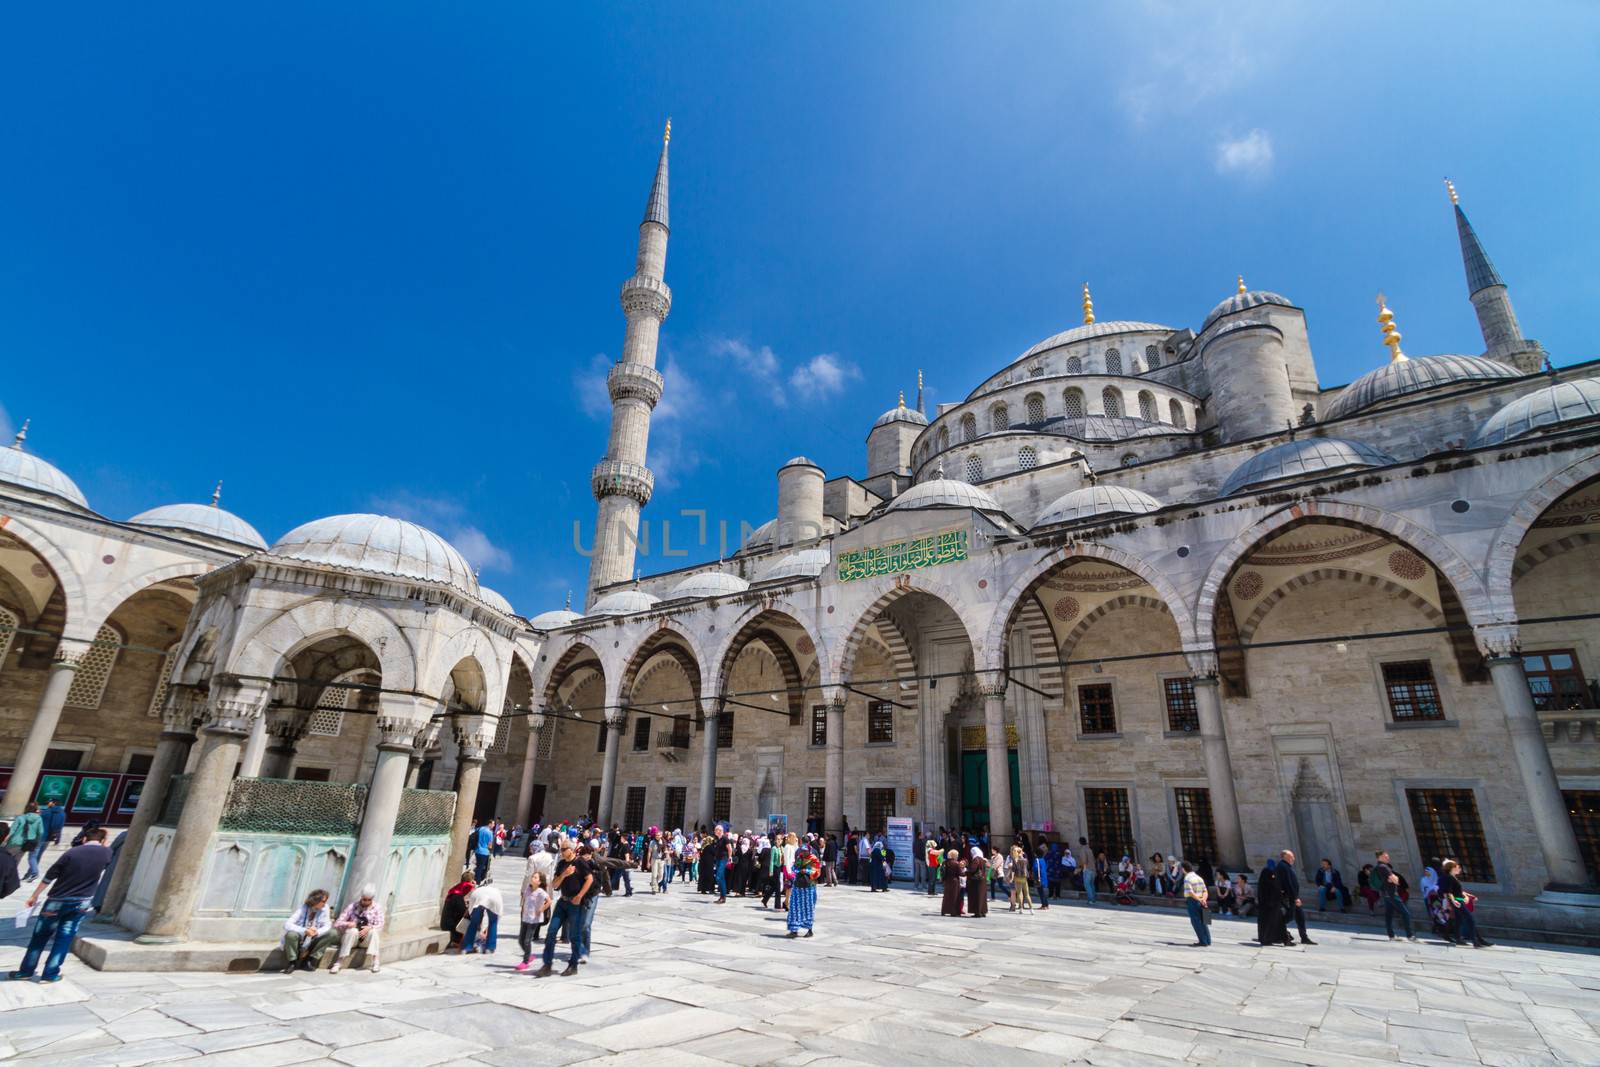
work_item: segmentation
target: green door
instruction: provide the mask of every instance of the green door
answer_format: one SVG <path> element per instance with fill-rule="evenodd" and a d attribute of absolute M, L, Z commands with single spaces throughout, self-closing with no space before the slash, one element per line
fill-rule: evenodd
<path fill-rule="evenodd" d="M 983 751 L 963 751 L 961 757 L 961 830 L 976 832 L 989 824 L 989 794 L 987 773 L 987 753 Z M 1010 774 L 1012 821 L 1015 828 L 1021 827 L 1020 781 L 1018 753 L 1013 749 L 1008 751 Z"/>

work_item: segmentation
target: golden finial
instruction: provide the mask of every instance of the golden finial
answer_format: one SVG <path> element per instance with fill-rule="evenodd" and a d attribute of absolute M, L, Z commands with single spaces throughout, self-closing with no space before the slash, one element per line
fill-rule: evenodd
<path fill-rule="evenodd" d="M 1237 276 L 1237 293 L 1244 296 L 1248 291 L 1241 274 Z"/>
<path fill-rule="evenodd" d="M 22 450 L 31 422 L 31 418 L 25 420 L 21 427 L 16 434 L 12 448 L 18 450 Z"/>
<path fill-rule="evenodd" d="M 670 116 L 666 122 L 663 137 L 663 144 L 665 145 L 670 142 L 672 124 Z"/>
<path fill-rule="evenodd" d="M 898 406 L 899 409 L 905 409 L 906 406 L 904 392 L 902 389 L 899 393 Z"/>
<path fill-rule="evenodd" d="M 1459 198 L 1455 187 L 1450 179 L 1447 176 L 1444 180 L 1452 205 L 1459 205 Z"/>
<path fill-rule="evenodd" d="M 1086 325 L 1093 324 L 1095 320 L 1093 309 L 1093 304 L 1090 293 L 1089 285 L 1086 281 L 1083 285 L 1083 301 L 1082 305 L 1084 314 L 1083 323 Z"/>
<path fill-rule="evenodd" d="M 1383 334 L 1383 343 L 1391 349 L 1391 362 L 1405 361 L 1408 357 L 1404 354 L 1400 347 L 1402 335 L 1394 325 L 1394 316 L 1392 312 L 1387 306 L 1385 295 L 1381 293 L 1375 298 L 1380 308 L 1377 320 L 1381 326 Z"/>
<path fill-rule="evenodd" d="M 211 506 L 215 507 L 219 507 L 220 496 L 222 485 L 222 480 L 219 480 L 214 489 L 211 500 Z"/>

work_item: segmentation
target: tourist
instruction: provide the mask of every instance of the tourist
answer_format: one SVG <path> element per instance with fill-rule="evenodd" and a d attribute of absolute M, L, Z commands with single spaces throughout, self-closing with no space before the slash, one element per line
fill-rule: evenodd
<path fill-rule="evenodd" d="M 963 866 L 956 851 L 952 849 L 946 855 L 942 868 L 943 896 L 941 908 L 941 916 L 960 917 L 962 913 L 961 899 Z"/>
<path fill-rule="evenodd" d="M 1291 945 L 1295 943 L 1288 933 L 1288 922 L 1293 910 L 1288 879 L 1284 877 L 1279 860 L 1273 858 L 1266 861 L 1257 888 L 1258 911 L 1257 915 L 1258 943 L 1262 945 Z"/>
<path fill-rule="evenodd" d="M 733 843 L 724 826 L 718 823 L 706 852 L 705 859 L 709 861 L 718 897 L 716 904 L 725 904 L 728 892 L 728 876 L 734 862 L 733 855 Z"/>
<path fill-rule="evenodd" d="M 64 961 L 71 949 L 82 919 L 88 914 L 90 901 L 112 855 L 105 844 L 106 831 L 98 827 L 84 844 L 69 849 L 55 860 L 28 899 L 24 908 L 31 911 L 49 886 L 49 893 L 35 921 L 34 929 L 19 968 L 8 975 L 11 980 L 32 979 L 48 944 L 49 949 L 40 978 L 46 982 L 59 982 Z"/>
<path fill-rule="evenodd" d="M 1259 910 L 1255 892 L 1246 875 L 1241 873 L 1236 876 L 1233 893 L 1235 915 L 1245 917 L 1256 916 Z"/>
<path fill-rule="evenodd" d="M 1197 937 L 1193 947 L 1209 947 L 1212 942 L 1207 923 L 1208 890 L 1205 882 L 1194 870 L 1192 864 L 1186 861 L 1182 863 L 1180 869 L 1182 873 L 1181 889 L 1190 921 Z"/>
<path fill-rule="evenodd" d="M 595 887 L 594 871 L 587 861 L 579 859 L 570 841 L 563 845 L 560 863 L 557 868 L 555 885 L 560 895 L 554 906 L 545 940 L 542 967 L 534 973 L 537 979 L 552 974 L 556 942 L 562 928 L 572 929 L 570 962 L 561 975 L 572 976 L 577 974 L 583 939 L 581 928 L 584 900 Z"/>
<path fill-rule="evenodd" d="M 669 838 L 663 833 L 660 837 L 659 848 L 660 852 L 661 874 L 659 885 L 660 892 L 664 894 L 672 881 L 678 861 L 678 857 Z"/>
<path fill-rule="evenodd" d="M 1318 911 L 1326 911 L 1330 898 L 1338 907 L 1341 912 L 1348 912 L 1349 895 L 1344 886 L 1340 872 L 1333 865 L 1331 859 L 1323 858 L 1315 875 L 1318 898 Z"/>
<path fill-rule="evenodd" d="M 20 861 L 25 855 L 28 861 L 28 872 L 22 881 L 31 883 L 39 876 L 38 863 L 46 844 L 46 833 L 37 803 L 30 801 L 25 806 L 24 813 L 16 818 L 10 826 L 3 846 Z"/>
<path fill-rule="evenodd" d="M 821 865 L 809 845 L 797 846 L 792 865 L 784 870 L 784 878 L 789 884 L 787 912 L 787 937 L 792 938 L 800 937 L 800 931 L 804 929 L 804 937 L 812 938 L 816 898 L 816 883 L 821 871 Z M 796 835 L 790 834 L 791 840 Z"/>
<path fill-rule="evenodd" d="M 524 886 L 535 874 L 542 876 L 543 884 L 547 886 L 553 885 L 553 878 L 561 844 L 553 841 L 538 846 L 529 854 L 522 878 Z"/>
<path fill-rule="evenodd" d="M 798 836 L 792 832 L 779 839 L 781 843 L 781 869 L 787 871 L 793 868 L 799 845 Z M 787 909 L 788 904 L 788 894 L 790 886 L 788 881 L 780 878 L 779 886 L 782 894 L 780 907 Z"/>
<path fill-rule="evenodd" d="M 1236 905 L 1233 887 L 1227 872 L 1222 869 L 1218 869 L 1215 874 L 1214 888 L 1215 892 L 1215 909 L 1218 915 L 1237 914 Z"/>
<path fill-rule="evenodd" d="M 519 972 L 527 970 L 531 965 L 535 945 L 539 940 L 541 927 L 548 917 L 551 907 L 548 884 L 542 873 L 535 871 L 525 882 L 522 890 L 520 919 L 519 944 L 523 951 L 522 961 L 514 968 Z"/>
<path fill-rule="evenodd" d="M 44 827 L 46 839 L 49 845 L 59 845 L 66 820 L 66 810 L 56 798 L 48 800 L 45 807 L 40 813 Z"/>
<path fill-rule="evenodd" d="M 762 872 L 761 893 L 762 907 L 768 907 L 769 901 L 774 909 L 779 908 L 782 897 L 781 883 L 783 851 L 775 842 L 763 839 L 757 862 Z"/>
<path fill-rule="evenodd" d="M 990 865 L 980 846 L 972 845 L 969 852 L 970 862 L 965 865 L 964 872 L 965 876 L 967 912 L 973 917 L 986 918 L 988 914 L 989 897 L 987 890 Z M 958 896 L 956 915 L 960 915 L 960 901 Z"/>
<path fill-rule="evenodd" d="M 838 843 L 834 834 L 828 833 L 824 841 L 822 858 L 825 884 L 830 887 L 836 887 L 838 883 L 837 872 L 839 849 Z"/>
<path fill-rule="evenodd" d="M 491 850 L 493 839 L 493 832 L 487 824 L 476 824 L 469 838 L 474 862 L 474 873 L 475 881 L 482 883 L 488 873 L 491 859 Z"/>
<path fill-rule="evenodd" d="M 856 873 L 852 880 L 852 884 L 870 883 L 871 875 L 871 859 L 872 843 L 870 833 L 862 832 L 857 841 L 856 864 Z"/>
<path fill-rule="evenodd" d="M 1095 856 L 1086 839 L 1080 835 L 1079 844 L 1074 850 L 1075 863 L 1081 877 L 1081 882 L 1086 901 L 1091 906 L 1096 903 L 1097 891 L 1097 876 Z"/>
<path fill-rule="evenodd" d="M 1030 863 L 1022 845 L 1014 844 L 1011 849 L 1008 864 L 1008 871 L 1011 886 L 1009 911 L 1017 911 L 1023 909 L 1032 910 L 1032 902 L 1030 892 Z"/>
<path fill-rule="evenodd" d="M 464 921 L 467 915 L 466 900 L 476 886 L 476 882 L 470 869 L 464 867 L 459 880 L 446 894 L 441 913 L 441 929 L 450 932 L 449 947 L 459 946 L 464 928 Z"/>
<path fill-rule="evenodd" d="M 304 902 L 285 923 L 282 946 L 285 962 L 283 973 L 291 973 L 297 968 L 309 971 L 316 969 L 324 952 L 333 945 L 335 937 L 332 931 L 332 917 L 327 902 L 330 895 L 324 890 L 318 889 L 311 892 Z"/>
<path fill-rule="evenodd" d="M 924 857 L 928 880 L 928 895 L 933 896 L 935 892 L 935 884 L 942 884 L 942 867 L 944 855 L 944 851 L 937 840 L 931 837 L 926 841 Z"/>
<path fill-rule="evenodd" d="M 1006 879 L 1008 875 L 1008 860 L 997 848 L 993 848 L 987 856 L 988 869 L 987 873 L 989 896 L 991 902 L 1001 891 L 1009 898 L 1010 894 L 1010 887 Z"/>
<path fill-rule="evenodd" d="M 1050 867 L 1051 857 L 1050 848 L 1044 844 L 1040 844 L 1037 849 L 1032 871 L 1034 884 L 1038 886 L 1039 904 L 1040 910 L 1049 908 L 1050 882 Z"/>
<path fill-rule="evenodd" d="M 870 854 L 869 880 L 872 892 L 888 892 L 889 861 L 883 839 L 879 837 L 874 842 Z"/>
<path fill-rule="evenodd" d="M 21 883 L 16 855 L 4 848 L 0 848 L 0 899 L 7 898 L 19 888 Z M 4 840 L 8 830 L 7 824 L 0 822 L 0 841 Z"/>
<path fill-rule="evenodd" d="M 384 924 L 384 910 L 375 900 L 376 888 L 372 883 L 362 886 L 359 899 L 347 905 L 333 926 L 339 937 L 339 949 L 330 972 L 338 973 L 355 948 L 362 947 L 370 964 L 370 971 L 376 974 L 379 970 L 380 932 Z"/>
<path fill-rule="evenodd" d="M 1301 945 L 1313 945 L 1317 944 L 1308 935 L 1297 872 L 1294 867 L 1295 855 L 1291 850 L 1284 849 L 1280 854 L 1279 875 L 1285 891 L 1284 904 L 1286 916 L 1293 916 Z"/>
<path fill-rule="evenodd" d="M 1408 941 L 1418 941 L 1413 932 L 1412 920 L 1401 892 L 1401 878 L 1393 868 L 1387 850 L 1379 850 L 1375 855 L 1376 862 L 1372 869 L 1371 876 L 1373 887 L 1379 895 L 1383 905 L 1386 931 L 1391 941 L 1396 939 L 1395 920 L 1399 919 Z"/>
<path fill-rule="evenodd" d="M 484 876 L 466 899 L 466 908 L 469 918 L 463 941 L 463 954 L 474 954 L 480 951 L 478 947 L 478 933 L 484 931 L 482 953 L 492 955 L 497 947 L 498 919 L 504 908 L 503 896 L 491 877 Z"/>
<path fill-rule="evenodd" d="M 1362 866 L 1358 875 L 1358 891 L 1369 908 L 1369 914 L 1375 914 L 1380 895 L 1372 885 L 1373 864 L 1369 863 Z"/>
<path fill-rule="evenodd" d="M 1477 928 L 1474 915 L 1476 896 L 1465 891 L 1459 879 L 1461 868 L 1455 860 L 1447 858 L 1442 861 L 1438 889 L 1444 905 L 1450 912 L 1451 920 L 1447 933 L 1450 941 L 1456 945 L 1471 943 L 1475 948 L 1490 947 L 1491 943 L 1482 937 Z"/>
<path fill-rule="evenodd" d="M 1158 896 L 1167 895 L 1167 868 L 1166 863 L 1161 853 L 1157 852 L 1150 856 L 1151 863 L 1148 887 L 1150 894 Z"/>

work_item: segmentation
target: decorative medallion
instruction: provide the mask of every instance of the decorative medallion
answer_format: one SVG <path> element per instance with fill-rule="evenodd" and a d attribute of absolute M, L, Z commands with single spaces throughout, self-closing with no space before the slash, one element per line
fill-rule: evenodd
<path fill-rule="evenodd" d="M 1059 599 L 1055 604 L 1052 613 L 1058 621 L 1067 622 L 1077 617 L 1080 611 L 1080 604 L 1075 598 L 1067 596 Z"/>
<path fill-rule="evenodd" d="M 107 554 L 102 557 L 102 563 L 106 565 L 110 565 L 115 563 L 116 557 L 110 554 Z"/>
<path fill-rule="evenodd" d="M 1427 574 L 1428 566 L 1424 559 L 1408 549 L 1401 548 L 1391 552 L 1387 561 L 1390 571 L 1399 578 L 1410 581 L 1419 580 Z"/>
<path fill-rule="evenodd" d="M 796 650 L 803 655 L 812 655 L 815 651 L 815 646 L 813 641 L 809 635 L 803 635 L 796 641 Z"/>
<path fill-rule="evenodd" d="M 1233 595 L 1242 600 L 1253 600 L 1262 593 L 1264 586 L 1263 578 L 1257 571 L 1246 571 L 1239 575 L 1233 585 Z"/>
<path fill-rule="evenodd" d="M 30 569 L 32 575 L 37 578 L 45 578 L 50 576 L 51 571 L 45 564 L 41 563 L 35 562 Z"/>

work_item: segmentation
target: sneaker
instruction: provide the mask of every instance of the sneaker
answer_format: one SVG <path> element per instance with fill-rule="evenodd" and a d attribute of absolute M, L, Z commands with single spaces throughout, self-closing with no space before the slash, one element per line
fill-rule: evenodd
<path fill-rule="evenodd" d="M 808 928 L 805 932 L 803 936 L 806 938 L 811 938 L 813 935 L 813 930 Z"/>
<path fill-rule="evenodd" d="M 518 972 L 524 972 L 528 970 L 532 967 L 531 961 L 526 961 L 526 960 L 518 964 L 513 968 Z"/>
<path fill-rule="evenodd" d="M 335 961 L 330 969 L 330 974 L 337 974 L 342 970 L 343 966 L 342 961 Z"/>
<path fill-rule="evenodd" d="M 9 981 L 28 981 L 33 979 L 33 974 L 20 971 L 7 972 L 3 979 Z"/>
<path fill-rule="evenodd" d="M 1407 935 L 1407 940 L 1414 943 L 1419 940 L 1416 936 L 1412 935 Z"/>
<path fill-rule="evenodd" d="M 63 981 L 63 975 L 58 973 L 53 975 L 43 975 L 40 980 L 44 983 L 53 983 Z"/>
<path fill-rule="evenodd" d="M 378 958 L 374 957 L 370 969 L 370 973 L 377 974 L 380 970 L 380 964 Z"/>
<path fill-rule="evenodd" d="M 799 936 L 798 932 L 791 930 L 785 936 L 790 939 L 794 939 Z"/>

